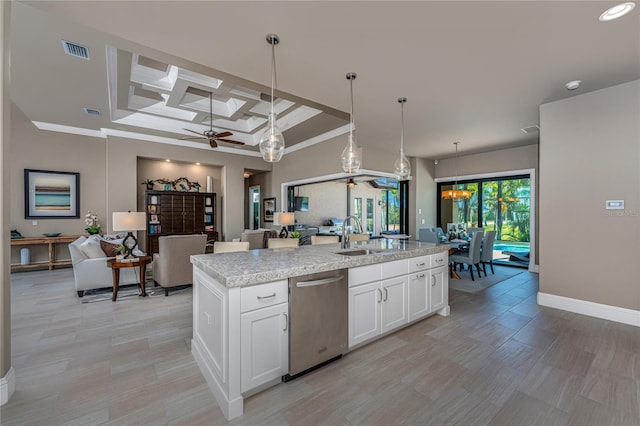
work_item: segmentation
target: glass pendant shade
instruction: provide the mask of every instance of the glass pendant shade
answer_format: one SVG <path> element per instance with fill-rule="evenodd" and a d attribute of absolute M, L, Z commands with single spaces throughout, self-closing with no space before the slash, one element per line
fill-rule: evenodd
<path fill-rule="evenodd" d="M 353 95 L 353 81 L 356 77 L 355 73 L 351 72 L 346 75 L 346 77 L 350 82 L 350 95 L 351 99 L 350 116 L 350 127 L 347 145 L 343 151 L 341 157 L 341 162 L 342 168 L 345 173 L 355 173 L 359 171 L 362 162 L 361 151 L 357 146 L 354 131 Z"/>
<path fill-rule="evenodd" d="M 276 162 L 280 161 L 284 153 L 285 145 L 284 138 L 281 132 L 276 125 L 276 117 L 275 113 L 269 114 L 269 123 L 267 129 L 261 137 L 259 144 L 261 154 L 264 160 L 268 162 Z"/>
<path fill-rule="evenodd" d="M 355 136 L 351 133 L 348 137 L 348 143 L 342 153 L 341 158 L 341 162 L 343 171 L 347 173 L 354 173 L 360 170 L 361 164 L 361 159 L 360 152 L 355 142 Z"/>
<path fill-rule="evenodd" d="M 276 85 L 275 45 L 279 43 L 279 37 L 275 34 L 268 34 L 266 37 L 267 42 L 271 45 L 272 49 L 271 98 L 271 108 L 269 116 L 267 128 L 261 137 L 259 143 L 260 152 L 265 162 L 276 162 L 280 161 L 284 153 L 285 145 L 283 133 L 277 128 L 277 119 L 274 107 L 274 89 Z"/>
<path fill-rule="evenodd" d="M 411 167 L 410 163 L 408 159 L 404 153 L 404 116 L 403 112 L 404 104 L 408 100 L 405 98 L 399 98 L 398 101 L 401 106 L 401 134 L 400 151 L 399 156 L 396 160 L 394 164 L 394 175 L 400 180 L 406 180 L 410 178 L 411 171 Z"/>

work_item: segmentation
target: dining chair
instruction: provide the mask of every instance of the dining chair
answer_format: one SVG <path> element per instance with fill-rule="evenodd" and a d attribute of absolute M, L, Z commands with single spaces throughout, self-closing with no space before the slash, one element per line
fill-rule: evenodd
<path fill-rule="evenodd" d="M 370 237 L 368 233 L 361 233 L 359 234 L 348 234 L 348 240 L 349 242 L 358 241 L 366 241 L 370 240 Z"/>
<path fill-rule="evenodd" d="M 493 249 L 496 235 L 496 231 L 488 231 L 484 236 L 481 249 L 480 260 L 482 264 L 482 269 L 487 277 L 486 267 L 486 263 L 490 265 L 492 274 L 494 274 L 493 262 Z"/>
<path fill-rule="evenodd" d="M 482 239 L 482 233 L 478 232 L 473 232 L 470 242 L 468 253 L 455 253 L 450 256 L 450 260 L 453 264 L 454 269 L 459 264 L 464 264 L 469 265 L 469 269 L 472 281 L 474 281 L 473 266 L 477 269 L 479 278 L 481 278 L 480 271 L 480 254 Z"/>
<path fill-rule="evenodd" d="M 274 248 L 297 247 L 299 246 L 299 238 L 268 238 L 268 248 L 270 249 Z"/>
<path fill-rule="evenodd" d="M 419 241 L 424 242 L 434 243 L 438 243 L 439 242 L 439 238 L 437 232 L 423 228 L 419 230 Z"/>
<path fill-rule="evenodd" d="M 312 235 L 311 238 L 311 244 L 313 245 L 317 245 L 330 244 L 339 243 L 339 236 L 320 236 Z"/>
<path fill-rule="evenodd" d="M 245 251 L 249 250 L 250 244 L 248 241 L 244 242 L 224 242 L 216 241 L 213 245 L 213 253 L 223 253 L 232 252 Z"/>

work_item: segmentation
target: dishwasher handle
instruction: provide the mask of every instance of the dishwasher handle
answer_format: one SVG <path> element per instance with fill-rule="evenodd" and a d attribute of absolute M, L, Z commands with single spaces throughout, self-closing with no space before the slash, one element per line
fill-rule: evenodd
<path fill-rule="evenodd" d="M 301 281 L 296 283 L 296 286 L 300 288 L 301 287 L 308 287 L 321 285 L 328 284 L 342 280 L 345 277 L 342 275 L 339 276 L 326 278 L 317 280 L 305 281 Z"/>

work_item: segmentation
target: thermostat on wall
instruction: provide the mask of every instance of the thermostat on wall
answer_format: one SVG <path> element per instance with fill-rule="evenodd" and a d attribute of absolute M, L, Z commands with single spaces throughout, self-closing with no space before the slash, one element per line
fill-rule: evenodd
<path fill-rule="evenodd" d="M 613 210 L 624 209 L 624 200 L 606 200 L 606 209 L 609 210 Z"/>

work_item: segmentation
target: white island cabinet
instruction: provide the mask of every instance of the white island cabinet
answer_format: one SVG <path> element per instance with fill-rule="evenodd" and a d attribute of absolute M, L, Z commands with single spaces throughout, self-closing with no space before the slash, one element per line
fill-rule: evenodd
<path fill-rule="evenodd" d="M 349 350 L 435 313 L 448 316 L 448 291 L 447 254 L 448 246 L 417 242 L 406 242 L 398 247 L 381 240 L 369 242 L 366 246 L 380 252 L 359 256 L 344 256 L 338 245 L 303 246 L 298 248 L 254 250 L 245 252 L 197 255 L 191 257 L 193 267 L 193 337 L 191 345 L 192 354 L 226 418 L 230 420 L 243 415 L 243 398 L 281 382 L 281 377 L 289 373 L 289 285 L 288 278 L 341 269 L 349 268 L 348 308 L 349 312 Z"/>
<path fill-rule="evenodd" d="M 194 296 L 192 352 L 226 418 L 231 419 L 243 414 L 243 395 L 261 386 L 278 383 L 283 375 L 288 374 L 288 281 L 284 280 L 243 288 L 237 287 L 227 288 L 198 268 L 194 266 Z"/>

